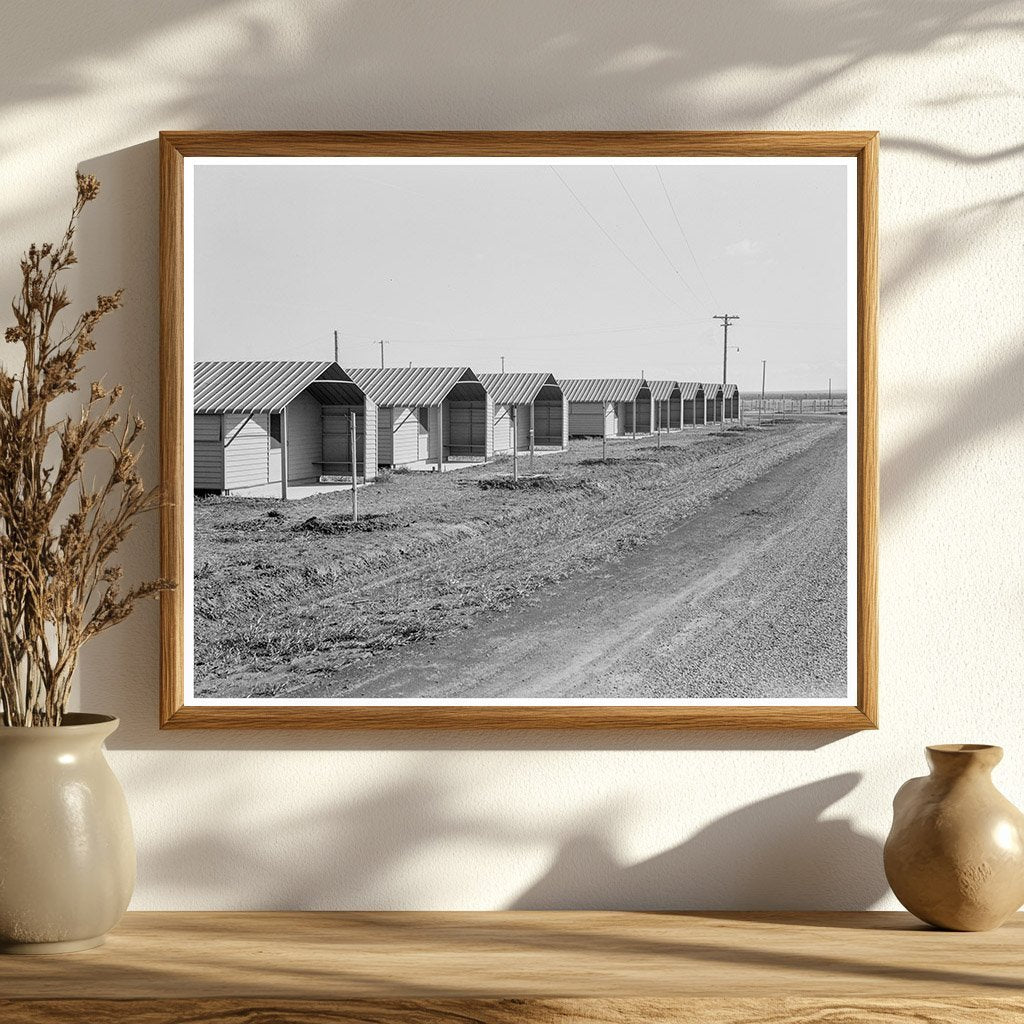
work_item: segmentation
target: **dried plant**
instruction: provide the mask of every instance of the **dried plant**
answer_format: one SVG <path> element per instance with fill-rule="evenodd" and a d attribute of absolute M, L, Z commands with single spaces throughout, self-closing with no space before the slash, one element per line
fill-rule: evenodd
<path fill-rule="evenodd" d="M 96 347 L 92 336 L 101 319 L 121 306 L 122 290 L 97 298 L 96 307 L 81 314 L 68 331 L 58 319 L 71 302 L 59 276 L 77 261 L 73 245 L 78 219 L 86 204 L 97 197 L 100 184 L 93 176 L 77 174 L 77 199 L 63 239 L 57 244 L 32 245 L 21 261 L 22 284 L 12 304 L 15 323 L 5 331 L 6 342 L 24 348 L 21 371 L 15 375 L 0 369 L 0 681 L 4 726 L 58 725 L 68 705 L 78 654 L 88 640 L 127 617 L 137 601 L 170 586 L 161 579 L 122 589 L 123 569 L 110 561 L 140 515 L 158 505 L 158 490 L 146 490 L 137 471 L 144 421 L 128 406 L 123 415 L 116 408 L 124 392 L 120 384 L 108 391 L 101 381 L 93 381 L 80 413 L 50 420 L 52 404 L 78 391 L 83 358 Z M 85 482 L 86 462 L 97 458 L 109 461 L 109 477 L 101 484 Z"/>

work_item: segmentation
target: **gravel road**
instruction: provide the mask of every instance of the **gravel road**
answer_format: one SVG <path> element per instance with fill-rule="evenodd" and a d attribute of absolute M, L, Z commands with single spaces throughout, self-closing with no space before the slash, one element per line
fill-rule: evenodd
<path fill-rule="evenodd" d="M 387 653 L 291 692 L 293 696 L 396 697 L 792 698 L 844 696 L 846 691 L 846 530 L 845 423 L 831 423 L 812 443 L 748 482 L 717 495 L 656 540 L 545 588 L 508 611 L 477 620 L 472 628 L 423 644 Z"/>

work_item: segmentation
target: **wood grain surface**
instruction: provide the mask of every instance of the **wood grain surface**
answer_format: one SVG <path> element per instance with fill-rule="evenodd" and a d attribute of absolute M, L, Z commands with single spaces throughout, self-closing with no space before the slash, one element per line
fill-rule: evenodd
<path fill-rule="evenodd" d="M 0 957 L 0 1017 L 4 1022 L 71 1021 L 192 1022 L 455 1021 L 619 1022 L 630 1021 L 798 1022 L 1024 1020 L 1024 914 L 994 933 L 953 933 L 931 930 L 904 913 L 780 914 L 564 912 L 455 913 L 157 913 L 130 913 L 101 948 L 66 956 Z"/>
<path fill-rule="evenodd" d="M 161 314 L 161 462 L 164 499 L 161 546 L 163 576 L 180 583 L 183 577 L 183 375 L 184 337 L 183 190 L 185 158 L 205 156 L 652 156 L 855 156 L 858 165 L 857 316 L 858 429 L 857 462 L 858 683 L 856 707 L 487 706 L 425 706 L 278 707 L 184 706 L 184 609 L 182 588 L 161 594 L 161 728 L 557 729 L 826 729 L 848 731 L 877 728 L 877 567 L 878 471 L 876 430 L 877 296 L 877 132 L 279 132 L 211 131 L 160 133 Z"/>
<path fill-rule="evenodd" d="M 531 1000 L 348 1000 L 343 1002 L 307 1000 L 209 1000 L 198 1004 L 192 1000 L 83 1000 L 71 1005 L 64 1001 L 43 1000 L 32 1002 L 0 999 L 0 1016 L 11 1024 L 329 1024 L 333 1022 L 359 1022 L 363 1024 L 612 1024 L 898 1024 L 905 1021 L 915 1024 L 1020 1024 L 1024 1017 L 1019 999 L 992 998 L 908 1001 L 888 999 L 837 1001 L 781 998 L 768 1000 L 723 998 L 719 999 Z"/>

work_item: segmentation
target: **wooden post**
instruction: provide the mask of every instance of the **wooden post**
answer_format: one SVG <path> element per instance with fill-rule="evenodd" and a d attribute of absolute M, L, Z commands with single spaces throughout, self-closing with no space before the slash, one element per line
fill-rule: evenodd
<path fill-rule="evenodd" d="M 606 424 L 602 436 L 602 461 L 607 461 L 607 427 Z"/>
<path fill-rule="evenodd" d="M 351 470 L 352 522 L 358 522 L 358 461 L 356 427 L 356 415 L 354 411 L 350 413 L 350 450 Z"/>
<path fill-rule="evenodd" d="M 443 398 L 438 406 L 438 469 L 439 473 L 443 472 L 443 442 L 444 438 L 443 427 Z"/>
<path fill-rule="evenodd" d="M 660 450 L 661 444 L 661 421 L 660 417 L 661 409 L 661 404 L 660 400 L 657 404 L 657 414 L 656 418 L 657 422 L 657 446 Z M 653 411 L 653 405 L 652 407 L 652 413 Z"/>
<path fill-rule="evenodd" d="M 281 419 L 281 473 L 282 491 L 281 495 L 284 500 L 288 500 L 288 468 L 287 445 L 287 406 L 282 408 L 280 415 Z"/>
<path fill-rule="evenodd" d="M 632 404 L 632 435 L 635 442 L 637 435 L 637 403 L 635 397 Z"/>
<path fill-rule="evenodd" d="M 530 403 L 530 410 L 529 438 L 530 454 L 530 469 L 531 475 L 534 471 L 535 439 L 535 408 L 534 403 Z"/>
<path fill-rule="evenodd" d="M 517 406 L 513 403 L 511 406 L 513 451 L 513 478 L 514 482 L 518 482 L 518 442 L 517 419 Z"/>

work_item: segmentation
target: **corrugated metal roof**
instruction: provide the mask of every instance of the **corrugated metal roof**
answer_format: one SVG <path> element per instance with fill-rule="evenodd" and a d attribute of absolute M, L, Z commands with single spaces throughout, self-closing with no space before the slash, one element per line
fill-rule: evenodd
<path fill-rule="evenodd" d="M 656 401 L 664 401 L 670 399 L 674 391 L 680 387 L 679 382 L 668 380 L 652 380 L 648 382 L 651 390 L 652 398 Z"/>
<path fill-rule="evenodd" d="M 478 374 L 479 379 L 496 404 L 530 404 L 535 401 L 541 389 L 549 385 L 558 386 L 556 379 L 549 373 L 510 373 L 508 374 Z"/>
<path fill-rule="evenodd" d="M 724 399 L 731 399 L 737 392 L 737 386 L 733 383 L 724 385 Z"/>
<path fill-rule="evenodd" d="M 683 399 L 694 399 L 698 390 L 703 390 L 703 385 L 699 382 L 680 382 L 680 386 Z"/>
<path fill-rule="evenodd" d="M 439 404 L 459 382 L 480 383 L 477 377 L 469 367 L 402 367 L 396 368 L 347 368 L 346 372 L 363 389 L 373 402 L 382 407 L 407 406 L 427 406 Z"/>
<path fill-rule="evenodd" d="M 573 402 L 634 401 L 641 389 L 647 387 L 647 382 L 639 377 L 629 379 L 560 379 L 559 383 L 567 400 Z"/>
<path fill-rule="evenodd" d="M 714 398 L 719 397 L 722 393 L 722 385 L 717 383 L 709 382 L 703 382 L 703 386 L 706 400 L 710 400 Z"/>
<path fill-rule="evenodd" d="M 251 413 L 279 411 L 315 381 L 326 379 L 351 383 L 350 379 L 338 365 L 331 361 L 201 361 L 194 364 L 193 405 L 195 414 Z"/>

